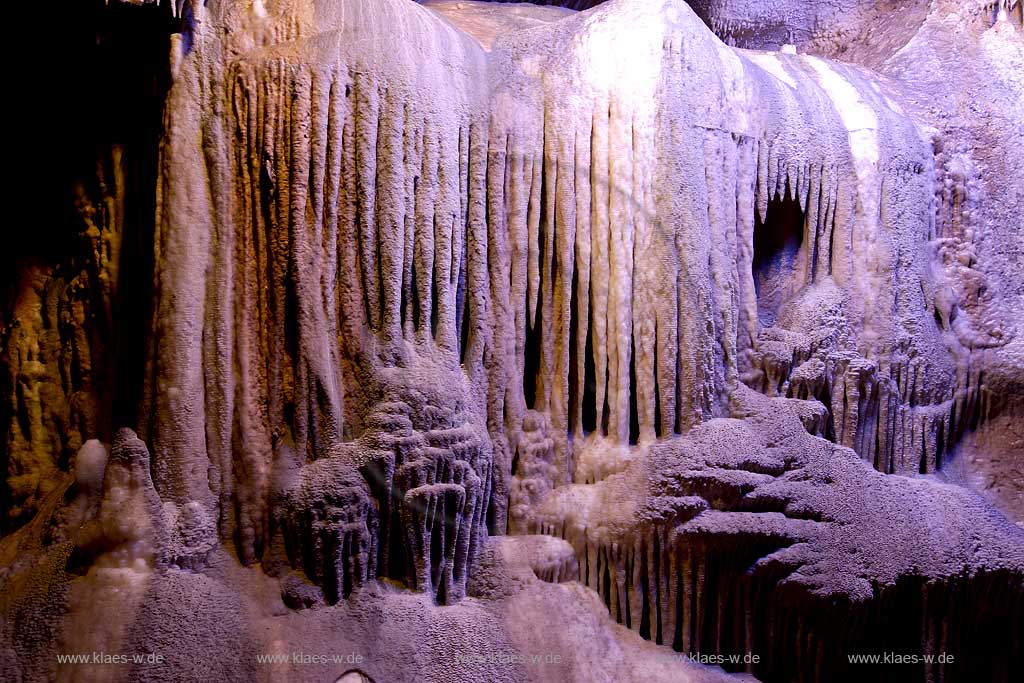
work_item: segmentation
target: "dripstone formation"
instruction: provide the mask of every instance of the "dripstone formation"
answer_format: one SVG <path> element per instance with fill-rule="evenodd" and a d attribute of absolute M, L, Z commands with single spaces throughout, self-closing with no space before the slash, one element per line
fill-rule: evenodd
<path fill-rule="evenodd" d="M 619 0 L 535 4 L 396 0 L 185 0 L 156 8 L 113 5 L 96 13 L 164 12 L 169 34 L 162 133 L 153 140 L 151 239 L 122 240 L 147 187 L 114 145 L 76 195 L 81 234 L 70 256 L 52 265 L 25 258 L 2 313 L 5 532 L 0 544 L 0 671 L 4 680 L 191 680 L 210 671 L 228 681 L 1011 681 L 1024 659 L 1024 318 L 1024 2 L 917 0 L 908 3 Z M 131 339 L 117 312 L 143 319 L 135 394 L 118 351 Z M 95 652 L 161 655 L 159 661 L 81 663 L 64 655 Z M 854 656 L 890 652 L 920 657 L 901 666 L 858 664 Z M 146 306 L 122 305 L 134 281 L 150 299 Z M 152 268 L 119 268 L 139 248 Z M 140 396 L 135 419 L 124 419 L 124 394 Z"/>

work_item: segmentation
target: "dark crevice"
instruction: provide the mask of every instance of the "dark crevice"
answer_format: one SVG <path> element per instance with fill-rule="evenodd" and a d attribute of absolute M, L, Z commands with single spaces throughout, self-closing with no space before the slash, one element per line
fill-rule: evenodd
<path fill-rule="evenodd" d="M 654 392 L 654 425 L 655 435 L 659 438 L 663 436 L 663 432 L 661 395 L 659 378 L 658 353 L 654 353 L 653 374 L 654 380 L 653 384 Z M 655 324 L 655 339 L 657 339 L 657 326 Z"/>
<path fill-rule="evenodd" d="M 464 301 L 460 309 L 461 314 L 460 327 L 460 362 L 464 363 L 469 342 L 470 328 L 469 320 L 470 312 L 470 300 L 468 295 L 468 291 L 463 290 Z"/>
<path fill-rule="evenodd" d="M 546 240 L 546 220 L 541 220 L 538 227 L 538 239 L 539 279 L 535 294 L 534 320 L 527 320 L 524 363 L 523 386 L 524 399 L 527 407 L 533 409 L 536 405 L 536 396 L 543 344 L 543 293 L 546 287 L 551 286 L 546 277 L 545 268 L 541 267 L 545 262 L 546 250 L 552 247 Z M 539 199 L 541 207 L 545 206 L 548 190 L 542 172 Z M 529 300 L 525 310 L 529 311 Z"/>
<path fill-rule="evenodd" d="M 578 364 L 579 360 L 578 340 L 579 336 L 578 303 L 578 269 L 573 268 L 570 290 L 569 313 L 569 364 L 568 368 L 569 406 L 570 419 L 569 423 L 570 433 L 574 432 L 582 426 L 577 423 L 578 417 L 578 409 L 580 398 L 580 391 L 579 384 L 580 380 Z"/>
<path fill-rule="evenodd" d="M 601 414 L 601 431 L 602 435 L 608 435 L 610 414 L 609 393 L 610 393 L 608 389 L 610 379 L 609 374 L 609 363 L 606 362 L 605 367 L 605 377 L 603 403 Z"/>
<path fill-rule="evenodd" d="M 437 279 L 436 273 L 431 275 L 431 299 L 430 322 L 431 337 L 436 341 L 437 339 L 439 320 L 439 290 L 437 286 Z"/>
<path fill-rule="evenodd" d="M 927 461 L 927 447 L 926 434 L 924 430 L 921 431 L 921 449 L 919 463 L 919 474 L 928 474 Z"/>
<path fill-rule="evenodd" d="M 444 505 L 444 497 L 434 503 L 434 519 L 430 529 L 430 543 L 429 554 L 431 573 L 430 577 L 432 584 L 438 588 L 438 601 L 444 605 L 444 598 L 441 593 L 444 589 L 445 583 L 442 579 L 445 534 Z M 429 515 L 430 506 L 426 505 L 420 514 Z"/>
<path fill-rule="evenodd" d="M 591 433 L 597 429 L 596 367 L 594 362 L 593 339 L 593 318 L 591 307 L 588 305 L 588 322 L 584 353 L 584 374 L 582 408 L 582 428 L 585 433 Z"/>
<path fill-rule="evenodd" d="M 639 422 L 637 398 L 637 383 L 635 361 L 635 338 L 631 334 L 630 345 L 629 388 L 629 443 L 633 445 L 637 444 L 639 437 Z"/>
<path fill-rule="evenodd" d="M 466 271 L 467 265 L 466 238 L 462 242 L 462 248 L 458 268 L 456 294 L 456 328 L 459 340 L 460 361 L 464 361 L 466 348 L 468 344 L 469 332 L 468 318 L 469 312 L 469 294 L 467 286 L 467 275 Z"/>
<path fill-rule="evenodd" d="M 791 197 L 788 191 L 770 198 L 764 222 L 755 211 L 754 248 L 752 271 L 758 304 L 758 315 L 763 327 L 773 326 L 783 306 L 792 294 L 792 282 L 803 242 L 805 215 L 798 202 Z"/>
<path fill-rule="evenodd" d="M 535 311 L 535 315 L 531 325 L 528 320 L 527 326 L 524 362 L 523 385 L 524 399 L 527 407 L 531 409 L 535 408 L 538 375 L 540 366 L 542 339 L 542 332 L 541 327 L 542 323 L 541 306 L 537 305 Z"/>
<path fill-rule="evenodd" d="M 414 329 L 417 330 L 421 329 L 423 323 L 421 305 L 418 287 L 417 272 L 417 267 L 413 265 L 410 276 L 410 292 L 409 313 Z M 403 322 L 405 318 L 405 308 L 403 305 Z"/>
<path fill-rule="evenodd" d="M 407 556 L 405 540 L 401 532 L 403 528 L 398 497 L 392 499 L 390 507 L 389 521 L 386 526 L 387 530 L 386 537 L 387 558 L 386 575 L 393 579 L 405 581 L 409 573 L 410 560 Z M 381 543 L 383 547 L 386 541 L 382 539 Z"/>
<path fill-rule="evenodd" d="M 381 237 L 379 229 L 375 229 L 375 237 L 374 242 L 376 267 L 377 289 L 378 322 L 383 330 L 385 317 L 387 308 L 386 303 L 386 291 L 383 267 Z"/>

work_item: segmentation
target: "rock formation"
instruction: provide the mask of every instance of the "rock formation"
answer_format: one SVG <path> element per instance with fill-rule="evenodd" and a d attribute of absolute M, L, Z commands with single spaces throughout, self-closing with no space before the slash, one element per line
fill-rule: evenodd
<path fill-rule="evenodd" d="M 530 4 L 394 0 L 188 0 L 137 9 L 115 3 L 97 13 L 159 12 L 169 26 L 163 123 L 152 178 L 152 238 L 136 211 L 132 247 L 148 254 L 125 276 L 125 201 L 146 207 L 144 163 L 126 171 L 116 144 L 78 195 L 79 243 L 56 266 L 22 258 L 3 313 L 5 530 L 0 546 L 0 671 L 13 680 L 191 680 L 206 657 L 226 680 L 650 681 L 1012 680 L 1024 654 L 1024 561 L 1020 421 L 1024 416 L 1024 2 L 931 0 L 903 3 L 632 0 Z M 918 657 L 904 666 L 862 665 L 849 657 L 885 653 Z M 152 659 L 79 663 L 66 653 L 151 654 Z M 118 358 L 130 342 L 142 363 Z"/>

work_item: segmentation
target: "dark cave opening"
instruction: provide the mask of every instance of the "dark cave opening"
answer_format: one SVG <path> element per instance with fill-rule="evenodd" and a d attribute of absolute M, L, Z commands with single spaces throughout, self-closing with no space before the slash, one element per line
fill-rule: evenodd
<path fill-rule="evenodd" d="M 774 325 L 783 306 L 794 293 L 795 272 L 803 242 L 805 215 L 798 202 L 788 190 L 779 195 L 773 196 L 769 202 L 764 222 L 755 211 L 755 220 L 752 271 L 758 306 L 758 317 L 763 327 L 770 327 Z"/>
<path fill-rule="evenodd" d="M 83 304 L 91 322 L 81 328 L 66 315 L 59 334 L 87 338 L 90 358 L 73 357 L 70 390 L 84 397 L 73 410 L 90 403 L 87 394 L 94 398 L 95 412 L 86 409 L 71 418 L 82 432 L 82 438 L 111 439 L 116 426 L 139 428 L 153 289 L 153 251 L 159 145 L 163 132 L 163 106 L 171 81 L 168 57 L 171 34 L 188 28 L 185 19 L 174 18 L 170 3 L 140 5 L 81 0 L 54 10 L 50 5 L 30 4 L 26 26 L 46 26 L 46 59 L 33 68 L 13 70 L 18 102 L 13 155 L 20 165 L 10 195 L 32 212 L 25 229 L 11 229 L 0 256 L 0 347 L 5 354 L 17 297 L 33 272 L 46 274 L 48 295 L 62 307 Z M 106 269 L 117 274 L 105 301 L 95 252 L 82 206 L 91 206 L 100 229 L 119 235 L 120 251 Z M 77 447 L 71 441 L 57 455 L 57 466 L 66 468 Z M 8 485 L 0 486 L 0 510 L 10 511 L 13 503 Z M 24 520 L 0 517 L 0 532 L 6 533 Z M 10 404 L 0 407 L 2 425 L 11 426 Z M 0 448 L 0 471 L 8 471 L 8 448 Z M 5 372 L 0 374 L 0 391 L 11 396 Z M 82 351 L 69 341 L 60 354 Z M 121 201 L 121 211 L 110 209 Z"/>

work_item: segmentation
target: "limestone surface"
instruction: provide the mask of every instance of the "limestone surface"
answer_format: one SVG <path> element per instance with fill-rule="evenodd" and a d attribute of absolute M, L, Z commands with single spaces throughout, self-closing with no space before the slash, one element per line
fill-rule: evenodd
<path fill-rule="evenodd" d="M 187 0 L 113 4 L 96 12 L 159 12 L 171 26 L 155 176 L 128 179 L 117 147 L 76 196 L 81 238 L 65 262 L 21 261 L 0 315 L 4 487 L 0 547 L 0 679 L 16 681 L 74 680 L 457 681 L 1014 681 L 1024 654 L 1024 180 L 1024 4 L 1015 0 L 812 1 L 648 0 L 517 3 L 428 0 Z M 143 278 L 147 297 L 138 418 L 126 425 L 105 382 L 121 372 L 125 299 Z M 152 239 L 122 244 L 125 209 L 142 201 L 145 186 L 154 207 Z M 857 665 L 851 655 L 915 655 L 905 666 Z M 120 267 L 145 249 L 143 275 Z M 128 655 L 85 662 L 65 655 Z"/>

